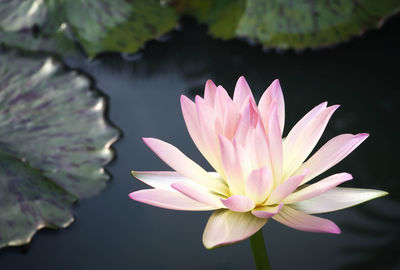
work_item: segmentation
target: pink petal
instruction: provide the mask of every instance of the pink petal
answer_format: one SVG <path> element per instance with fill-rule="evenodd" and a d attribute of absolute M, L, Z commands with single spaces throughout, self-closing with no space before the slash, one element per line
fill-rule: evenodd
<path fill-rule="evenodd" d="M 241 116 L 240 113 L 235 106 L 231 105 L 233 106 L 228 106 L 224 116 L 223 127 L 223 134 L 227 139 L 232 140 L 235 135 L 238 125 Z"/>
<path fill-rule="evenodd" d="M 300 135 L 302 130 L 309 124 L 311 120 L 315 118 L 318 114 L 326 108 L 327 104 L 327 102 L 323 102 L 315 107 L 304 116 L 303 117 L 300 121 L 298 121 L 295 125 L 290 131 L 287 137 L 285 138 L 284 145 L 285 152 L 293 148 L 294 143 L 296 142 Z"/>
<path fill-rule="evenodd" d="M 204 149 L 206 149 L 202 152 L 207 159 L 216 171 L 222 172 L 222 165 L 220 162 L 219 151 L 218 136 L 216 136 L 222 132 L 222 127 L 219 127 L 219 130 L 216 130 L 217 125 L 215 125 L 217 116 L 211 107 L 210 108 L 200 96 L 196 96 L 195 100 L 199 122 L 199 128 L 201 131 L 201 135 L 203 139 Z"/>
<path fill-rule="evenodd" d="M 203 139 L 205 143 L 211 143 L 207 146 L 212 150 L 213 150 L 215 141 L 216 134 L 220 134 L 221 130 L 217 131 L 215 128 L 215 120 L 217 116 L 214 111 L 212 107 L 209 107 L 206 103 L 200 96 L 196 96 L 195 101 L 198 117 Z"/>
<path fill-rule="evenodd" d="M 344 182 L 352 179 L 352 175 L 347 173 L 339 173 L 328 177 L 313 184 L 303 188 L 289 195 L 288 197 L 284 199 L 284 204 L 289 204 L 308 199 L 319 195 L 331 189 Z"/>
<path fill-rule="evenodd" d="M 198 117 L 197 112 L 196 105 L 190 99 L 183 95 L 181 97 L 181 104 L 182 112 L 186 126 L 192 139 L 197 147 L 202 153 L 204 155 L 205 150 L 202 136 L 201 132 L 201 128 Z"/>
<path fill-rule="evenodd" d="M 274 206 L 266 206 L 258 207 L 252 210 L 252 214 L 260 218 L 270 218 L 278 214 L 284 205 L 282 202 L 281 204 Z"/>
<path fill-rule="evenodd" d="M 171 189 L 171 184 L 172 184 L 179 181 L 191 181 L 191 180 L 174 171 L 131 171 L 132 175 L 144 183 L 152 187 L 159 189 L 161 189 L 173 191 L 172 187 Z"/>
<path fill-rule="evenodd" d="M 271 205 L 279 203 L 293 192 L 301 183 L 307 173 L 306 171 L 304 174 L 296 176 L 291 177 L 286 180 L 276 188 L 272 192 L 270 196 L 266 202 L 265 205 Z"/>
<path fill-rule="evenodd" d="M 282 140 L 280 130 L 279 121 L 277 113 L 277 109 L 276 105 L 273 105 L 272 110 L 268 124 L 268 129 L 267 138 L 270 157 L 275 183 L 277 183 L 281 180 L 282 174 Z"/>
<path fill-rule="evenodd" d="M 246 151 L 242 145 L 240 144 L 234 139 L 233 142 L 232 142 L 238 158 L 242 176 L 241 182 L 242 192 L 244 195 L 244 189 L 245 181 L 250 173 L 254 170 L 253 164 L 251 162 L 249 155 L 250 153 L 246 152 Z"/>
<path fill-rule="evenodd" d="M 208 143 L 209 142 L 204 142 L 202 131 L 204 128 L 200 123 L 196 106 L 196 104 L 186 97 L 186 96 L 181 95 L 181 105 L 182 111 L 187 128 L 192 139 L 198 149 L 201 153 L 214 168 L 217 171 L 221 171 L 221 165 L 219 161 L 219 157 L 216 157 L 215 150 L 212 149 L 213 145 Z M 211 137 L 207 137 L 208 140 Z"/>
<path fill-rule="evenodd" d="M 247 134 L 246 137 L 246 141 L 245 139 L 243 147 L 245 151 L 245 152 L 250 153 L 248 156 L 250 161 L 252 165 L 252 169 L 255 168 L 265 167 L 267 165 L 260 165 L 260 161 L 258 160 L 258 156 L 259 155 L 255 154 L 259 152 L 258 147 L 260 146 L 256 145 L 255 138 L 256 134 L 254 133 L 256 132 L 255 129 L 250 129 Z M 267 150 L 267 145 L 266 148 Z"/>
<path fill-rule="evenodd" d="M 226 91 L 222 86 L 218 86 L 216 96 L 214 108 L 214 112 L 216 116 L 218 124 L 220 125 L 222 133 L 217 133 L 223 135 L 230 140 L 232 139 L 236 131 L 237 126 L 240 118 L 240 112 L 235 106 L 232 100 L 229 96 Z"/>
<path fill-rule="evenodd" d="M 246 101 L 249 96 L 253 99 L 254 99 L 250 88 L 248 84 L 243 76 L 241 76 L 238 80 L 236 84 L 234 93 L 233 98 L 234 103 L 240 108 L 242 107 L 242 106 Z"/>
<path fill-rule="evenodd" d="M 323 110 L 319 113 L 305 125 L 303 129 L 298 131 L 300 133 L 289 133 L 288 139 L 291 144 L 290 148 L 284 143 L 284 178 L 291 176 L 295 172 L 308 156 L 311 152 L 319 140 L 329 120 L 334 112 L 339 106 L 335 105 L 336 106 L 331 106 Z M 289 138 L 289 135 L 295 137 L 295 139 Z M 291 142 L 295 140 L 292 144 Z"/>
<path fill-rule="evenodd" d="M 131 199 L 147 204 L 159 207 L 164 208 L 175 210 L 200 211 L 214 210 L 218 207 L 207 205 L 191 199 L 185 196 L 178 192 L 158 189 L 144 189 L 146 190 L 141 190 L 130 193 L 129 195 Z"/>
<path fill-rule="evenodd" d="M 247 212 L 253 209 L 255 206 L 252 200 L 249 198 L 243 195 L 235 195 L 225 199 L 221 199 L 221 202 L 228 208 L 233 211 L 240 212 Z"/>
<path fill-rule="evenodd" d="M 203 236 L 203 243 L 206 248 L 209 249 L 219 246 L 231 244 L 245 239 L 249 237 L 255 233 L 259 230 L 264 226 L 268 219 L 261 219 L 256 217 L 249 212 L 245 213 L 241 213 L 228 210 L 216 210 L 210 217 L 206 226 Z"/>
<path fill-rule="evenodd" d="M 264 93 L 260 99 L 258 107 L 261 115 L 263 118 L 264 127 L 268 127 L 269 115 L 273 102 L 277 104 L 277 111 L 281 133 L 283 133 L 285 118 L 285 113 L 284 100 L 282 90 L 278 79 L 276 79 L 267 89 Z"/>
<path fill-rule="evenodd" d="M 215 102 L 214 107 L 215 110 L 217 115 L 224 115 L 228 107 L 231 107 L 235 105 L 225 89 L 221 86 L 218 86 L 216 90 Z"/>
<path fill-rule="evenodd" d="M 225 175 L 231 194 L 234 195 L 242 194 L 244 190 L 244 178 L 242 170 L 242 166 L 237 147 L 231 142 L 224 137 L 220 135 L 220 141 L 221 157 L 223 165 Z"/>
<path fill-rule="evenodd" d="M 348 188 L 336 187 L 320 195 L 306 200 L 300 201 L 290 205 L 292 207 L 306 213 L 312 214 L 329 212 L 351 207 L 376 198 L 387 195 L 388 193 L 384 191 L 378 190 L 355 188 Z"/>
<path fill-rule="evenodd" d="M 294 174 L 299 174 L 302 170 L 307 169 L 309 170 L 309 174 L 304 178 L 303 183 L 304 183 L 324 172 L 339 162 L 343 159 L 348 155 L 369 136 L 369 134 L 363 133 L 358 135 L 346 134 L 340 135 L 332 139 L 325 144 L 298 169 Z"/>
<path fill-rule="evenodd" d="M 197 164 L 190 159 L 175 147 L 172 145 L 157 139 L 153 138 L 143 138 L 144 142 L 167 164 L 176 171 L 197 183 L 204 186 L 209 189 L 218 193 L 225 195 L 228 191 L 226 185 L 216 180 Z"/>
<path fill-rule="evenodd" d="M 181 182 L 176 182 L 172 184 L 171 185 L 172 188 L 178 191 L 184 195 L 192 199 L 205 204 L 207 205 L 214 206 L 218 208 L 224 208 L 224 206 L 221 202 L 219 197 L 209 192 L 208 190 L 201 186 L 192 182 L 187 182 L 179 181 Z"/>
<path fill-rule="evenodd" d="M 238 124 L 235 136 L 236 139 L 240 144 L 245 145 L 246 140 L 248 134 L 250 130 L 256 128 L 257 125 L 259 120 L 258 116 L 259 116 L 258 110 L 254 102 L 255 101 L 248 100 L 247 105 L 242 109 L 240 120 Z"/>
<path fill-rule="evenodd" d="M 249 175 L 245 184 L 245 194 L 254 201 L 255 204 L 259 204 L 263 202 L 272 189 L 274 182 L 272 172 L 266 167 L 265 167 L 252 171 L 250 175 Z"/>
<path fill-rule="evenodd" d="M 211 107 L 215 106 L 214 105 L 215 98 L 216 92 L 216 88 L 217 88 L 215 84 L 214 84 L 212 80 L 207 80 L 205 87 L 204 98 L 205 102 Z"/>
<path fill-rule="evenodd" d="M 341 232 L 338 226 L 330 220 L 314 216 L 312 216 L 296 210 L 285 205 L 282 210 L 277 215 L 273 216 L 273 219 L 289 227 L 299 230 L 311 232 L 327 233 L 340 234 Z"/>
<path fill-rule="evenodd" d="M 252 140 L 253 144 L 253 150 L 249 153 L 254 153 L 250 156 L 254 156 L 257 160 L 258 167 L 262 167 L 267 166 L 267 167 L 272 169 L 272 166 L 270 150 L 268 145 L 268 141 L 267 137 L 265 133 L 265 130 L 262 124 L 259 124 L 254 131 L 254 137 L 250 138 Z"/>

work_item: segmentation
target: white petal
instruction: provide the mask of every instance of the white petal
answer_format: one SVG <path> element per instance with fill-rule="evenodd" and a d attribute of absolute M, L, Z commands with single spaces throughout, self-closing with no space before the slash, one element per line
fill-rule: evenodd
<path fill-rule="evenodd" d="M 169 190 L 171 191 L 175 190 L 170 186 L 175 182 L 182 181 L 188 181 L 192 182 L 191 180 L 174 171 L 131 171 L 132 175 L 144 183 L 152 187 L 159 189 Z"/>
<path fill-rule="evenodd" d="M 249 212 L 245 213 L 234 212 L 230 210 L 216 210 L 210 217 L 206 226 L 203 236 L 203 243 L 206 248 L 210 249 L 219 246 L 231 244 L 245 239 L 249 237 L 255 233 L 259 230 L 264 226 L 268 219 L 261 219 L 256 217 Z"/>
<path fill-rule="evenodd" d="M 252 210 L 252 214 L 260 218 L 270 218 L 278 214 L 284 205 L 282 202 L 281 204 L 274 206 L 264 206 L 256 208 Z"/>
<path fill-rule="evenodd" d="M 270 196 L 267 200 L 265 204 L 266 205 L 271 205 L 279 203 L 285 198 L 291 194 L 294 190 L 296 190 L 304 178 L 307 173 L 306 171 L 304 174 L 297 176 L 293 176 L 286 180 L 280 185 L 273 190 Z"/>
<path fill-rule="evenodd" d="M 344 182 L 352 179 L 352 175 L 347 173 L 339 173 L 328 177 L 313 184 L 303 188 L 291 194 L 282 201 L 286 204 L 293 203 L 311 198 L 319 195 L 331 189 Z"/>
<path fill-rule="evenodd" d="M 284 168 L 283 178 L 286 178 L 292 175 L 300 166 L 308 156 L 311 152 L 319 140 L 329 121 L 329 120 L 334 112 L 339 106 L 337 105 L 335 106 L 331 106 L 321 111 L 305 125 L 304 125 L 303 129 L 299 130 L 298 133 L 290 132 L 285 141 L 283 145 L 283 153 L 284 158 L 283 163 L 283 170 Z"/>
<path fill-rule="evenodd" d="M 172 191 L 157 189 L 144 189 L 146 190 L 141 190 L 130 193 L 129 195 L 131 199 L 147 204 L 159 207 L 164 208 L 175 210 L 200 211 L 204 211 L 217 209 L 217 207 L 210 206 L 191 199 L 176 191 Z"/>
<path fill-rule="evenodd" d="M 273 186 L 273 179 L 272 172 L 266 167 L 264 167 L 253 171 L 248 177 L 245 184 L 245 194 L 254 201 L 255 204 L 259 204 L 262 203 L 270 192 Z"/>
<path fill-rule="evenodd" d="M 171 187 L 176 190 L 188 197 L 192 199 L 208 205 L 214 206 L 218 208 L 225 208 L 223 204 L 221 202 L 219 197 L 211 193 L 206 189 L 200 185 L 195 183 L 191 181 L 180 181 L 172 184 Z"/>
<path fill-rule="evenodd" d="M 227 194 L 228 190 L 226 185 L 220 181 L 216 181 L 216 179 L 212 177 L 202 168 L 197 164 L 182 153 L 182 152 L 172 145 L 157 139 L 151 138 L 143 138 L 144 142 L 167 164 L 172 168 L 181 174 L 187 177 L 193 181 L 199 184 L 204 186 L 209 189 L 223 195 Z"/>
<path fill-rule="evenodd" d="M 304 163 L 300 167 L 294 174 L 300 174 L 305 169 L 309 169 L 309 174 L 304 178 L 303 183 L 305 183 L 310 180 L 327 170 L 339 162 L 343 159 L 348 155 L 368 137 L 368 134 L 364 133 L 355 135 L 349 134 L 343 134 L 335 137 L 330 140 L 324 145 L 312 156 Z"/>
<path fill-rule="evenodd" d="M 251 210 L 255 207 L 255 205 L 251 199 L 243 195 L 234 195 L 226 199 L 221 199 L 221 202 L 228 208 L 233 211 L 240 212 L 247 212 Z"/>
<path fill-rule="evenodd" d="M 310 215 L 304 213 L 291 208 L 285 205 L 281 211 L 276 215 L 272 217 L 272 218 L 281 223 L 289 227 L 299 230 L 311 232 L 329 233 L 338 234 L 341 232 L 338 226 L 330 220 Z"/>
<path fill-rule="evenodd" d="M 351 207 L 376 198 L 387 195 L 388 193 L 384 191 L 370 189 L 352 188 L 336 187 L 318 196 L 292 204 L 290 206 L 306 213 L 313 214 L 329 212 Z"/>

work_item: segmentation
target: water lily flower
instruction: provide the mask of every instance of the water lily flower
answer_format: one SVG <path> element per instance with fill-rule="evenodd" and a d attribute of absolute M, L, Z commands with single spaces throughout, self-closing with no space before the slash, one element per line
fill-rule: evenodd
<path fill-rule="evenodd" d="M 174 171 L 134 171 L 132 175 L 153 188 L 136 191 L 129 195 L 133 200 L 159 207 L 171 209 L 196 211 L 215 210 L 209 218 L 203 236 L 203 242 L 206 248 L 230 244 L 250 237 L 263 227 L 270 218 L 292 228 L 303 231 L 339 234 L 341 229 L 330 220 L 312 215 L 343 209 L 388 194 L 383 191 L 367 189 L 336 187 L 342 183 L 353 178 L 349 173 L 336 173 L 310 185 L 310 181 L 336 164 L 348 155 L 368 137 L 367 133 L 339 135 L 326 142 L 316 153 L 308 157 L 319 140 L 328 122 L 339 105 L 327 106 L 326 102 L 319 104 L 304 116 L 288 133 L 286 138 L 282 138 L 285 119 L 284 99 L 279 81 L 275 80 L 263 94 L 257 105 L 250 89 L 244 77 L 240 77 L 236 85 L 232 100 L 222 86 L 217 86 L 210 80 L 206 83 L 204 97 L 196 96 L 194 102 L 182 95 L 181 104 L 184 119 L 190 135 L 198 149 L 216 171 L 210 172 L 206 171 L 171 144 L 154 138 L 143 138 L 144 142 Z"/>

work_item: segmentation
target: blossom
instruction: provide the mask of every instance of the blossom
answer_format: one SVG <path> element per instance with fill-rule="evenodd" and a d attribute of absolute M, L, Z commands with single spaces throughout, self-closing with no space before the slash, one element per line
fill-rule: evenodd
<path fill-rule="evenodd" d="M 185 96 L 181 95 L 181 104 L 183 116 L 190 135 L 198 149 L 216 171 L 207 172 L 172 145 L 154 138 L 142 138 L 149 148 L 175 171 L 132 171 L 134 176 L 153 188 L 133 192 L 129 195 L 133 200 L 159 207 L 171 209 L 196 211 L 215 210 L 209 218 L 203 236 L 203 243 L 207 249 L 236 242 L 248 238 L 262 228 L 270 218 L 292 228 L 304 231 L 340 234 L 340 228 L 330 220 L 313 215 L 342 209 L 388 194 L 383 191 L 367 189 L 336 187 L 342 183 L 352 179 L 352 175 L 343 172 L 334 174 L 314 183 L 309 182 L 339 162 L 348 155 L 369 136 L 365 133 L 339 135 L 326 142 L 317 152 L 308 158 L 321 136 L 331 116 L 339 106 L 327 106 L 327 102 L 319 104 L 306 114 L 288 133 L 286 138 L 282 138 L 285 116 L 284 100 L 279 81 L 275 80 L 264 93 L 257 104 L 244 77 L 240 77 L 237 82 L 232 100 L 222 86 L 217 86 L 210 80 L 206 83 L 204 97 L 196 96 L 194 102 Z"/>

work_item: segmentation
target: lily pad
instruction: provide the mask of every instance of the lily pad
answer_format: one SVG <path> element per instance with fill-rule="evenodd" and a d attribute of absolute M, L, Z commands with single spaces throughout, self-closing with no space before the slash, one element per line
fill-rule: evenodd
<path fill-rule="evenodd" d="M 131 53 L 137 52 L 145 43 L 169 31 L 177 25 L 178 15 L 191 15 L 209 26 L 209 33 L 215 37 L 229 39 L 238 37 L 248 39 L 259 43 L 266 47 L 285 49 L 291 48 L 300 49 L 330 46 L 345 41 L 366 31 L 380 26 L 386 19 L 400 10 L 400 0 L 377 1 L 373 0 L 359 0 L 355 1 L 341 0 L 324 1 L 320 0 L 299 1 L 277 0 L 144 0 L 127 1 L 123 0 L 76 0 L 72 1 L 56 0 L 7 0 L 0 3 L 0 43 L 21 48 L 26 50 L 51 52 L 63 55 L 70 51 L 75 53 L 79 50 L 76 43 L 80 44 L 87 53 L 92 57 L 101 52 L 108 51 Z"/>
<path fill-rule="evenodd" d="M 73 220 L 71 204 L 78 199 L 97 194 L 105 185 L 110 176 L 102 169 L 114 156 L 109 146 L 118 138 L 118 131 L 107 123 L 104 117 L 105 100 L 98 92 L 91 89 L 89 79 L 72 71 L 67 71 L 54 59 L 23 56 L 13 52 L 7 53 L 0 52 L 0 246 L 27 244 L 37 230 L 44 227 L 53 228 L 67 227 Z"/>
<path fill-rule="evenodd" d="M 235 38 L 239 23 L 245 10 L 246 0 L 205 0 L 201 1 L 191 0 L 178 0 L 176 1 L 171 1 L 170 4 L 175 6 L 178 13 L 192 16 L 197 18 L 200 22 L 208 25 L 210 34 L 221 39 L 228 39 Z"/>
<path fill-rule="evenodd" d="M 77 44 L 70 38 L 68 38 L 64 32 L 65 28 L 63 31 L 58 31 L 54 33 L 50 34 L 35 35 L 32 31 L 28 30 L 24 30 L 16 32 L 12 32 L 0 31 L 0 44 L 4 44 L 6 47 L 15 48 L 26 51 L 30 51 L 48 53 L 60 55 L 64 57 L 78 57 L 84 54 Z"/>
<path fill-rule="evenodd" d="M 0 2 L 0 24 L 2 29 L 6 31 L 17 31 L 23 29 L 27 29 L 32 27 L 36 24 L 41 24 L 45 21 L 47 13 L 47 9 L 43 0 L 5 0 Z"/>
<path fill-rule="evenodd" d="M 19 33 L 20 35 L 11 35 L 0 37 L 0 42 L 8 45 L 12 45 L 35 51 L 39 50 L 46 51 L 49 47 L 51 52 L 58 48 L 47 44 L 43 39 L 54 43 L 53 38 L 63 41 L 64 46 L 69 46 L 74 41 L 78 41 L 91 57 L 103 51 L 112 51 L 130 53 L 134 53 L 147 41 L 155 38 L 170 30 L 176 25 L 177 19 L 176 12 L 169 5 L 163 5 L 157 0 L 137 0 L 133 1 L 119 0 L 76 0 L 72 1 L 56 0 L 5 0 L 0 5 L 0 31 L 11 33 Z M 19 44 L 14 40 L 21 38 L 32 38 L 23 33 L 28 29 L 35 40 L 32 45 L 28 43 L 23 45 Z M 73 36 L 68 36 L 64 29 L 70 28 Z M 65 39 L 61 39 L 57 33 L 61 33 L 66 35 Z"/>
<path fill-rule="evenodd" d="M 172 3 L 180 13 L 195 16 L 199 21 L 208 25 L 210 34 L 218 38 L 227 39 L 238 37 L 246 38 L 259 43 L 266 47 L 285 49 L 291 48 L 300 49 L 330 46 L 342 42 L 359 35 L 370 29 L 378 27 L 390 16 L 400 10 L 400 0 L 381 1 L 371 0 L 360 0 L 356 1 L 340 0 L 325 1 L 319 0 L 298 1 L 278 0 L 207 0 L 203 1 L 191 0 L 178 0 Z"/>

